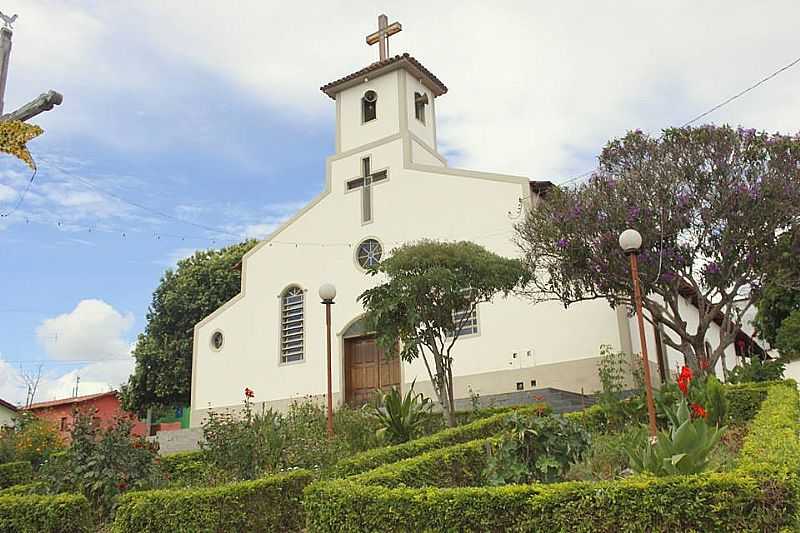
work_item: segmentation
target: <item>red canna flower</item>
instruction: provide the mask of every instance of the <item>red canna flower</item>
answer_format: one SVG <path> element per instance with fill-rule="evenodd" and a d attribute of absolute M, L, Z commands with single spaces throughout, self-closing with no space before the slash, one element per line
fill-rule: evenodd
<path fill-rule="evenodd" d="M 685 365 L 682 369 L 677 381 L 678 386 L 682 393 L 686 396 L 688 395 L 688 390 L 689 384 L 692 378 L 692 372 L 690 368 Z"/>
<path fill-rule="evenodd" d="M 246 398 L 254 398 L 254 392 L 250 388 L 246 387 L 244 392 Z"/>
<path fill-rule="evenodd" d="M 706 410 L 700 405 L 696 403 L 691 403 L 690 407 L 695 417 L 702 418 L 706 418 L 707 414 Z"/>
<path fill-rule="evenodd" d="M 709 359 L 704 357 L 700 359 L 700 365 L 701 369 L 706 370 L 710 367 Z"/>

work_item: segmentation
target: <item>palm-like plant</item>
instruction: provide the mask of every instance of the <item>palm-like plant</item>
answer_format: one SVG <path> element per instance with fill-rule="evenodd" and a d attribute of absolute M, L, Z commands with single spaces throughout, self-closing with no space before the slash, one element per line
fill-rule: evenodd
<path fill-rule="evenodd" d="M 373 414 L 383 426 L 376 431 L 379 437 L 394 444 L 408 441 L 415 437 L 424 423 L 432 408 L 432 401 L 421 393 L 414 393 L 414 382 L 411 387 L 403 397 L 398 389 L 394 388 L 387 392 L 376 390 L 376 403 Z"/>
<path fill-rule="evenodd" d="M 711 426 L 702 416 L 692 419 L 686 399 L 682 397 L 675 412 L 667 412 L 671 427 L 659 433 L 654 443 L 648 441 L 628 451 L 631 468 L 637 472 L 648 472 L 658 476 L 699 473 L 708 466 L 710 453 L 719 441 L 726 428 Z"/>

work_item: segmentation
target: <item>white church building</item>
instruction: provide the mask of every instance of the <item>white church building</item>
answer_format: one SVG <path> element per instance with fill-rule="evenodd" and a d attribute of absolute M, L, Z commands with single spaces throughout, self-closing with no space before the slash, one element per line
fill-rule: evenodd
<path fill-rule="evenodd" d="M 526 177 L 451 168 L 437 149 L 436 101 L 449 90 L 433 73 L 408 54 L 387 57 L 385 40 L 400 24 L 386 26 L 384 17 L 377 38 L 385 58 L 320 88 L 336 108 L 335 153 L 326 159 L 324 191 L 243 257 L 241 292 L 194 327 L 191 401 L 191 426 L 200 426 L 208 410 L 240 407 L 245 386 L 253 390 L 257 401 L 279 409 L 302 397 L 324 398 L 327 386 L 325 310 L 318 296 L 319 286 L 332 282 L 338 291 L 332 310 L 333 404 L 360 402 L 377 388 L 395 386 L 405 389 L 416 379 L 416 389 L 434 395 L 423 363 L 384 359 L 362 321 L 364 310 L 357 297 L 380 280 L 367 274 L 365 268 L 390 255 L 394 246 L 419 240 L 472 241 L 502 256 L 517 257 L 520 252 L 513 242 L 514 214 L 536 206 L 552 183 L 531 181 Z M 622 309 L 613 310 L 603 300 L 576 304 L 567 309 L 557 302 L 535 304 L 521 297 L 511 296 L 480 304 L 467 331 L 454 345 L 454 397 L 467 398 L 472 390 L 482 396 L 548 387 L 590 394 L 600 389 L 597 371 L 601 344 L 632 354 L 639 352 L 637 323 Z M 655 331 L 648 326 L 648 344 L 654 370 L 660 353 L 665 367 L 673 371 L 683 356 L 656 342 Z M 726 356 L 729 369 L 737 363 L 733 345 Z"/>

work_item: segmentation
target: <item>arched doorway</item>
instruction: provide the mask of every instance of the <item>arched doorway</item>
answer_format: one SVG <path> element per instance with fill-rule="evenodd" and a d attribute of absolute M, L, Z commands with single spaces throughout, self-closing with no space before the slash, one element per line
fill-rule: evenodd
<path fill-rule="evenodd" d="M 369 401 L 377 389 L 388 390 L 392 387 L 399 387 L 401 381 L 400 358 L 396 357 L 386 359 L 384 352 L 378 347 L 374 333 L 366 331 L 363 320 L 358 320 L 349 326 L 342 335 L 344 343 L 344 366 L 345 402 L 352 406 L 359 406 Z"/>

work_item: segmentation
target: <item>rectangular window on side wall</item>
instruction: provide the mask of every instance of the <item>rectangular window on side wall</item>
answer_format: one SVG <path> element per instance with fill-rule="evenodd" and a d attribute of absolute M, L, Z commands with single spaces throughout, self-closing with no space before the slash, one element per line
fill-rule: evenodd
<path fill-rule="evenodd" d="M 302 361 L 304 357 L 304 291 L 298 287 L 291 287 L 284 292 L 281 301 L 281 363 L 286 363 Z"/>
<path fill-rule="evenodd" d="M 415 92 L 414 95 L 414 100 L 415 118 L 424 124 L 425 124 L 426 120 L 425 115 L 425 109 L 428 103 L 428 98 L 427 94 Z"/>
<path fill-rule="evenodd" d="M 453 312 L 453 321 L 457 329 L 458 327 L 459 336 L 473 335 L 478 333 L 478 326 L 477 305 L 470 310 L 462 310 Z M 452 337 L 455 336 L 452 331 L 448 336 Z"/>

